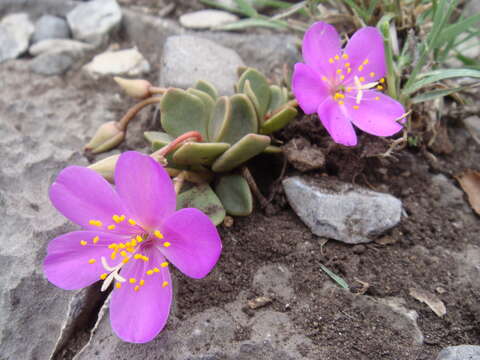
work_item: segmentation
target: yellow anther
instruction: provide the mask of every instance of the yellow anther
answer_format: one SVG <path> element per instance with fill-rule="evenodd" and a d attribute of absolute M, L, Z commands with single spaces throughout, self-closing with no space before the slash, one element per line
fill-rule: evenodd
<path fill-rule="evenodd" d="M 153 270 L 150 270 L 146 271 L 147 275 L 153 275 L 154 271 Z"/>
<path fill-rule="evenodd" d="M 89 264 L 93 264 L 97 261 L 96 260 L 92 258 L 93 259 L 89 259 L 88 262 Z"/>
<path fill-rule="evenodd" d="M 143 238 L 139 235 L 136 236 L 136 240 L 139 244 L 140 243 L 143 241 Z"/>
<path fill-rule="evenodd" d="M 375 97 L 375 100 L 378 100 L 376 101 L 380 100 L 380 97 L 376 96 L 378 97 Z"/>
<path fill-rule="evenodd" d="M 344 80 L 345 79 L 345 75 L 341 75 L 340 78 L 340 80 Z"/>
<path fill-rule="evenodd" d="M 130 225 L 135 226 L 136 225 L 136 221 L 132 219 L 129 219 L 128 221 Z"/>
<path fill-rule="evenodd" d="M 129 260 L 130 258 L 129 257 L 125 257 L 122 261 L 122 263 L 126 264 Z"/>
<path fill-rule="evenodd" d="M 116 282 L 115 284 L 116 288 L 119 288 L 117 289 L 121 288 L 121 285 L 123 285 L 119 282 Z"/>
<path fill-rule="evenodd" d="M 120 216 L 115 214 L 115 215 L 112 216 L 112 218 L 116 223 L 120 223 L 121 221 L 121 220 Z"/>
<path fill-rule="evenodd" d="M 363 65 L 360 65 L 358 68 L 359 71 L 362 71 L 363 69 Z"/>
<path fill-rule="evenodd" d="M 336 55 L 334 56 L 335 60 L 339 60 L 340 59 L 339 55 Z"/>
<path fill-rule="evenodd" d="M 362 75 L 360 78 L 359 76 L 359 81 L 362 82 L 366 81 L 365 80 L 365 79 Z"/>
<path fill-rule="evenodd" d="M 131 253 L 133 253 L 135 251 L 134 248 L 130 247 L 127 247 L 126 250 Z"/>
<path fill-rule="evenodd" d="M 130 244 L 131 247 L 135 247 L 137 245 L 137 241 L 135 239 L 131 239 Z"/>
<path fill-rule="evenodd" d="M 142 258 L 142 255 L 137 253 L 137 254 L 134 255 L 134 259 L 138 259 Z"/>
<path fill-rule="evenodd" d="M 125 219 L 126 218 L 125 215 L 121 215 L 120 218 L 120 222 L 123 222 Z"/>
<path fill-rule="evenodd" d="M 142 279 L 142 280 L 139 281 L 139 285 L 142 286 L 143 286 L 145 282 L 146 281 Z"/>
<path fill-rule="evenodd" d="M 331 57 L 328 61 L 330 62 L 328 63 L 334 63 L 334 59 L 332 58 Z"/>
<path fill-rule="evenodd" d="M 168 266 L 168 262 L 162 262 L 161 265 L 161 267 L 167 267 Z"/>
<path fill-rule="evenodd" d="M 160 271 L 157 267 L 156 267 L 152 270 L 157 273 Z"/>
<path fill-rule="evenodd" d="M 344 101 L 340 100 L 338 103 L 340 104 L 338 105 L 344 105 Z"/>
<path fill-rule="evenodd" d="M 354 105 L 353 107 L 356 111 L 357 109 L 358 111 L 359 107 L 358 105 Z"/>
<path fill-rule="evenodd" d="M 346 90 L 349 94 L 352 90 L 352 88 L 351 87 L 347 87 Z"/>
<path fill-rule="evenodd" d="M 82 246 L 86 246 L 87 245 L 87 241 L 83 240 L 81 240 L 80 243 Z"/>
<path fill-rule="evenodd" d="M 348 75 L 351 71 L 351 68 L 349 68 L 351 67 L 347 68 L 347 73 Z"/>
<path fill-rule="evenodd" d="M 90 220 L 89 223 L 91 225 L 100 227 L 102 226 L 102 222 L 98 220 Z"/>
<path fill-rule="evenodd" d="M 385 81 L 384 77 L 383 79 L 382 77 L 379 81 L 380 83 L 384 83 Z"/>
<path fill-rule="evenodd" d="M 168 281 L 163 281 L 162 286 L 163 288 L 167 286 L 168 286 Z"/>
<path fill-rule="evenodd" d="M 167 248 L 171 246 L 172 245 L 168 242 L 164 242 L 163 245 L 163 246 Z"/>
<path fill-rule="evenodd" d="M 126 242 L 125 245 L 126 248 L 132 247 L 131 242 Z"/>
<path fill-rule="evenodd" d="M 108 248 L 111 249 L 116 249 L 117 248 L 117 244 L 113 243 L 109 245 Z"/>
<path fill-rule="evenodd" d="M 104 273 L 100 275 L 100 279 L 105 280 L 107 278 L 108 274 L 106 273 Z"/>
<path fill-rule="evenodd" d="M 149 258 L 145 256 L 143 256 L 141 257 L 143 261 L 148 262 L 149 260 Z"/>
<path fill-rule="evenodd" d="M 92 241 L 93 241 L 94 245 L 95 244 L 99 241 L 99 236 L 95 236 Z"/>
<path fill-rule="evenodd" d="M 140 288 L 137 284 L 134 288 L 134 291 L 139 291 Z"/>
<path fill-rule="evenodd" d="M 118 246 L 119 249 L 124 249 L 126 247 L 125 244 L 121 243 L 119 243 Z"/>
<path fill-rule="evenodd" d="M 130 277 L 129 282 L 132 284 L 136 283 L 136 279 L 135 278 L 131 278 Z"/>
<path fill-rule="evenodd" d="M 127 255 L 126 251 L 122 250 L 120 253 L 120 254 L 122 257 L 126 257 Z"/>
<path fill-rule="evenodd" d="M 117 227 L 113 224 L 109 225 L 108 228 L 107 226 L 108 230 L 113 230 Z"/>
<path fill-rule="evenodd" d="M 336 73 L 337 71 L 337 74 L 341 74 L 342 73 L 342 69 L 337 69 Z"/>
<path fill-rule="evenodd" d="M 348 54 L 343 54 L 342 57 L 344 59 L 348 59 L 349 58 Z"/>
<path fill-rule="evenodd" d="M 160 239 L 163 239 L 164 236 L 163 235 L 159 230 L 155 230 L 154 233 L 155 236 Z"/>
<path fill-rule="evenodd" d="M 369 76 L 370 74 L 370 77 L 373 77 L 371 78 L 375 77 L 375 73 L 374 72 L 370 72 Z"/>
<path fill-rule="evenodd" d="M 379 85 L 377 87 L 378 90 L 383 90 L 384 89 L 383 86 Z"/>
<path fill-rule="evenodd" d="M 367 65 L 369 62 L 368 58 L 367 60 L 366 58 L 363 62 L 363 65 Z"/>
<path fill-rule="evenodd" d="M 351 64 L 348 62 L 343 65 L 347 68 L 349 68 Z"/>
<path fill-rule="evenodd" d="M 117 254 L 115 253 L 117 252 L 113 252 L 110 257 L 111 257 L 112 260 L 115 260 Z"/>
<path fill-rule="evenodd" d="M 322 78 L 320 78 L 324 81 L 327 81 L 327 77 L 326 76 L 322 76 Z"/>

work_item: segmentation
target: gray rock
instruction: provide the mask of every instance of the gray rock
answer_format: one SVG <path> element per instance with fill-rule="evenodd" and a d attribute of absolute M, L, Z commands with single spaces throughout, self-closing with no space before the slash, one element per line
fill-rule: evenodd
<path fill-rule="evenodd" d="M 80 4 L 67 14 L 68 23 L 75 39 L 93 44 L 97 46 L 106 41 L 110 33 L 119 27 L 122 17 L 121 10 L 116 0 L 95 0 Z"/>
<path fill-rule="evenodd" d="M 308 140 L 304 138 L 295 138 L 290 140 L 287 144 L 283 146 L 283 151 L 289 163 L 291 163 L 298 171 L 304 172 L 322 168 L 325 164 L 325 157 L 324 153 L 321 149 L 316 146 L 312 146 Z"/>
<path fill-rule="evenodd" d="M 0 17 L 6 14 L 18 12 L 24 12 L 30 15 L 32 19 L 36 19 L 44 14 L 48 14 L 60 16 L 64 16 L 78 4 L 78 2 L 71 0 L 0 0 Z"/>
<path fill-rule="evenodd" d="M 457 346 L 450 346 L 443 349 L 437 356 L 436 360 L 480 360 L 480 346 L 476 345 L 461 345 Z"/>
<path fill-rule="evenodd" d="M 31 55 L 36 56 L 45 53 L 57 52 L 66 53 L 70 54 L 74 56 L 79 56 L 85 53 L 94 49 L 93 45 L 69 39 L 47 39 L 39 42 L 33 45 L 29 48 L 29 52 Z"/>
<path fill-rule="evenodd" d="M 463 121 L 470 133 L 479 144 L 480 144 L 480 117 L 473 115 L 475 116 L 470 116 L 464 119 Z"/>
<path fill-rule="evenodd" d="M 115 118 L 114 113 L 107 110 L 113 96 L 102 92 L 93 96 L 90 89 L 78 89 L 59 78 L 38 76 L 29 71 L 29 63 L 24 61 L 12 61 L 0 66 L 0 76 L 2 83 L 0 90 L 0 149 L 1 155 L 0 180 L 0 343 L 2 360 L 33 359 L 49 359 L 55 348 L 60 335 L 68 326 L 71 311 L 76 312 L 79 307 L 71 302 L 79 292 L 59 289 L 48 282 L 43 275 L 42 264 L 48 242 L 55 237 L 77 228 L 56 211 L 48 199 L 48 188 L 59 171 L 70 164 L 83 165 L 88 164 L 79 150 L 100 124 Z M 96 306 L 91 301 L 85 306 Z"/>
<path fill-rule="evenodd" d="M 235 51 L 219 45 L 209 40 L 191 36 L 173 36 L 168 38 L 164 45 L 162 65 L 160 72 L 160 82 L 163 87 L 175 87 L 186 88 L 193 85 L 198 80 L 207 80 L 217 87 L 220 94 L 225 95 L 233 94 L 233 87 L 237 80 L 236 70 L 240 66 L 244 65 L 243 61 Z"/>
<path fill-rule="evenodd" d="M 39 18 L 35 24 L 35 31 L 32 38 L 32 42 L 36 43 L 43 40 L 50 39 L 66 39 L 70 37 L 70 30 L 66 21 L 62 18 L 50 15 L 45 15 Z"/>
<path fill-rule="evenodd" d="M 28 49 L 29 42 L 34 30 L 34 26 L 30 21 L 28 15 L 24 13 L 19 13 L 17 14 L 12 14 L 4 17 L 0 23 L 0 62 L 10 59 L 14 59 L 23 53 Z"/>
<path fill-rule="evenodd" d="M 239 17 L 231 13 L 224 11 L 209 9 L 184 14 L 180 16 L 179 21 L 181 25 L 187 28 L 194 29 L 207 29 L 219 26 L 233 22 L 238 21 Z"/>
<path fill-rule="evenodd" d="M 95 56 L 91 62 L 84 66 L 85 71 L 95 78 L 101 77 L 102 76 L 115 75 L 138 76 L 146 73 L 150 71 L 150 66 L 148 62 L 136 48 L 127 49 L 116 51 L 108 51 Z"/>
<path fill-rule="evenodd" d="M 294 296 L 294 291 L 291 282 L 291 273 L 285 266 L 278 264 L 272 264 L 261 267 L 254 276 L 253 283 L 253 288 L 260 294 L 266 295 L 268 296 L 272 294 L 275 299 L 279 299 L 286 302 L 290 301 Z"/>
<path fill-rule="evenodd" d="M 70 55 L 66 53 L 58 52 L 48 52 L 50 53 L 45 53 L 38 56 L 32 60 L 30 66 L 32 71 L 38 74 L 50 76 L 53 75 L 60 75 L 64 73 L 72 66 L 74 62 L 74 58 Z"/>
<path fill-rule="evenodd" d="M 396 225 L 400 222 L 402 210 L 402 204 L 400 200 L 388 194 L 376 192 L 346 183 L 327 178 L 323 179 L 315 179 L 307 177 L 293 177 L 283 180 L 283 186 L 291 207 L 315 235 L 331 238 L 350 244 L 364 243 L 372 241 L 368 236 L 380 234 Z"/>

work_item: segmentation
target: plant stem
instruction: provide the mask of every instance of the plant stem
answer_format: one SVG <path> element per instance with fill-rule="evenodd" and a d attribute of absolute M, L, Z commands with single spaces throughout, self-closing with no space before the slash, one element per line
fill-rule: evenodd
<path fill-rule="evenodd" d="M 252 192 L 259 202 L 262 209 L 266 207 L 269 203 L 267 199 L 266 199 L 260 191 L 253 177 L 248 168 L 248 167 L 244 166 L 241 171 L 243 177 L 244 177 L 248 184 Z"/>
<path fill-rule="evenodd" d="M 178 195 L 180 192 L 182 188 L 185 181 L 185 171 L 181 171 L 178 175 L 173 178 L 173 180 L 175 192 Z"/>
<path fill-rule="evenodd" d="M 126 131 L 129 121 L 142 109 L 146 106 L 160 102 L 161 98 L 162 97 L 150 97 L 138 103 L 129 109 L 127 112 L 118 123 L 119 128 L 123 131 Z"/>
<path fill-rule="evenodd" d="M 148 89 L 151 95 L 156 94 L 162 94 L 166 93 L 168 89 L 164 88 L 157 87 L 153 86 L 150 86 Z"/>
<path fill-rule="evenodd" d="M 160 157 L 160 158 L 164 157 L 170 152 L 174 150 L 180 146 L 185 142 L 188 141 L 196 141 L 201 142 L 203 139 L 201 135 L 198 131 L 190 131 L 183 134 L 175 139 L 167 145 L 162 148 L 151 154 L 152 157 L 157 158 L 155 157 Z"/>

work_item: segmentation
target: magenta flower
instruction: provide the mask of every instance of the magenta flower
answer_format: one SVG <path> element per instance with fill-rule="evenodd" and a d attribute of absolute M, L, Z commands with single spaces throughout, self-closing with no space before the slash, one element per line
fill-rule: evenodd
<path fill-rule="evenodd" d="M 187 208 L 176 211 L 176 196 L 172 182 L 167 173 L 158 163 L 148 156 L 132 151 L 121 155 L 115 169 L 115 189 L 97 173 L 87 168 L 76 166 L 70 166 L 62 171 L 50 188 L 50 197 L 53 204 L 62 214 L 85 229 L 61 235 L 50 242 L 44 264 L 44 271 L 49 281 L 61 288 L 69 290 L 82 288 L 103 279 L 102 291 L 114 284 L 110 302 L 110 318 L 113 330 L 122 340 L 138 343 L 150 341 L 163 329 L 168 318 L 172 297 L 172 291 L 169 261 L 186 275 L 195 278 L 202 278 L 210 272 L 220 256 L 222 245 L 217 229 L 207 216 L 197 209 Z"/>
<path fill-rule="evenodd" d="M 368 133 L 379 136 L 390 136 L 400 131 L 402 127 L 398 120 L 405 112 L 403 106 L 395 100 L 379 92 L 383 90 L 386 65 L 385 61 L 383 39 L 377 28 L 365 27 L 356 32 L 342 51 L 339 35 L 333 26 L 322 22 L 317 22 L 312 25 L 305 34 L 303 41 L 302 52 L 305 63 L 299 63 L 295 65 L 292 81 L 292 90 L 302 110 L 307 114 L 317 113 L 322 123 L 335 142 L 349 146 L 357 145 L 357 138 L 352 123 L 357 127 Z"/>

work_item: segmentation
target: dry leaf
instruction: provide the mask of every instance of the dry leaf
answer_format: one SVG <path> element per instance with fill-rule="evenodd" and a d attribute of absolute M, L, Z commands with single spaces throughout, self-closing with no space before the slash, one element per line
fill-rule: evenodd
<path fill-rule="evenodd" d="M 468 170 L 463 173 L 459 175 L 455 176 L 455 177 L 460 184 L 465 193 L 467 194 L 470 205 L 479 216 L 480 214 L 480 172 L 472 170 Z"/>
<path fill-rule="evenodd" d="M 265 296 L 261 296 L 247 302 L 247 303 L 250 309 L 257 309 L 265 306 L 271 303 L 272 303 L 273 300 L 270 298 Z"/>
<path fill-rule="evenodd" d="M 443 302 L 435 295 L 424 290 L 411 288 L 409 290 L 410 295 L 415 298 L 415 299 L 428 305 L 435 314 L 440 317 L 444 316 L 446 313 L 446 308 Z"/>

